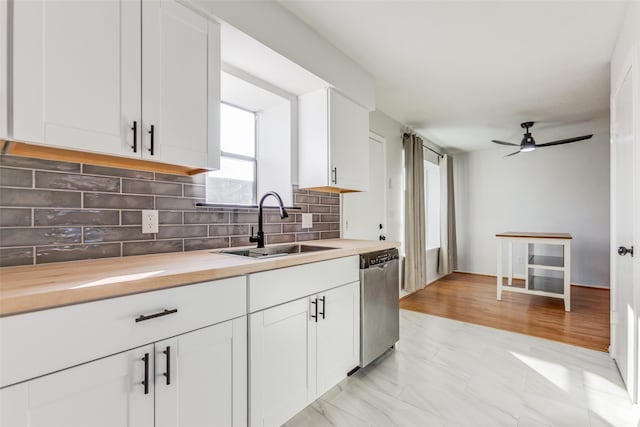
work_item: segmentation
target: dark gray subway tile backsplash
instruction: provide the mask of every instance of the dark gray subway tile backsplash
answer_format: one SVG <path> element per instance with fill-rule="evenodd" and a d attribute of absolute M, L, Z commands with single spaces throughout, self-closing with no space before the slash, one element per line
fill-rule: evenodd
<path fill-rule="evenodd" d="M 160 253 L 218 249 L 232 247 L 253 245 L 249 240 L 250 228 L 257 232 L 257 209 L 245 208 L 236 209 L 196 207 L 195 202 L 205 202 L 205 175 L 183 176 L 6 155 L 0 155 L 0 267 Z M 277 210 L 267 209 L 264 215 L 264 230 L 267 244 L 272 244 L 340 237 L 340 199 L 337 194 L 294 189 L 294 205 L 301 210 L 289 210 L 289 217 L 281 219 Z M 152 234 L 141 233 L 141 209 L 159 209 L 159 232 Z M 302 212 L 313 213 L 313 229 L 302 229 Z"/>
<path fill-rule="evenodd" d="M 32 224 L 32 209 L 26 208 L 0 208 L 0 227 L 31 226 Z"/>

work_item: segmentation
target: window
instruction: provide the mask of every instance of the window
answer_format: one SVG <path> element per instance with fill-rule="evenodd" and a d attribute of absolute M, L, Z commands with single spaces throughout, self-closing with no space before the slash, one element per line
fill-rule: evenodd
<path fill-rule="evenodd" d="M 440 170 L 438 165 L 429 161 L 425 160 L 424 163 L 425 212 L 426 216 L 426 243 L 427 249 L 440 248 Z"/>
<path fill-rule="evenodd" d="M 256 157 L 256 113 L 227 104 L 221 103 L 221 150 L 220 167 L 218 171 L 209 172 L 207 176 L 206 196 L 208 203 L 254 205 L 257 199 L 256 170 L 257 166 Z"/>

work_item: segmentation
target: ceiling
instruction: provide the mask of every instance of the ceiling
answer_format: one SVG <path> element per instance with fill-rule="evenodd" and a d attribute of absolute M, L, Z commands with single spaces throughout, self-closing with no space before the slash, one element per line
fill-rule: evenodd
<path fill-rule="evenodd" d="M 468 151 L 496 148 L 489 140 L 498 139 L 519 143 L 522 133 L 520 121 L 537 121 L 533 134 L 538 142 L 602 131 L 601 120 L 609 114 L 609 62 L 627 5 L 627 1 L 483 1 L 299 1 L 283 0 L 279 2 L 370 72 L 376 80 L 377 108 L 400 122 L 409 126 L 435 143 L 452 151 Z"/>

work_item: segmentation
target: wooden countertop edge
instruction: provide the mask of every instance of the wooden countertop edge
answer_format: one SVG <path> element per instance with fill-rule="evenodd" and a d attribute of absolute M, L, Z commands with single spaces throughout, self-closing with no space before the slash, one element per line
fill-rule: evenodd
<path fill-rule="evenodd" d="M 571 240 L 572 236 L 567 233 L 537 233 L 529 232 L 531 233 L 523 232 L 505 232 L 501 233 L 497 233 L 495 237 L 520 238 L 529 238 L 548 239 L 552 239 Z"/>
<path fill-rule="evenodd" d="M 335 239 L 331 240 L 303 242 L 299 243 L 333 247 L 338 246 L 347 246 L 320 252 L 311 252 L 261 260 L 247 259 L 231 255 L 210 253 L 220 251 L 194 251 L 191 255 L 197 257 L 205 253 L 211 257 L 234 257 L 226 259 L 232 265 L 150 276 L 138 279 L 121 281 L 102 285 L 84 287 L 75 283 L 67 287 L 44 282 L 39 290 L 37 285 L 22 289 L 18 287 L 0 290 L 0 317 L 88 302 L 187 285 L 214 280 L 240 276 L 253 273 L 339 258 L 398 247 L 401 243 L 389 241 L 382 242 Z M 131 265 L 150 254 L 136 257 L 117 258 L 124 264 L 121 268 L 126 269 L 127 260 Z M 72 268 L 76 264 L 87 261 L 78 261 L 46 265 L 53 269 L 63 266 Z M 34 270 L 36 266 L 29 266 L 20 271 L 21 275 L 28 276 L 30 268 Z M 161 254 L 168 256 L 172 254 Z"/>

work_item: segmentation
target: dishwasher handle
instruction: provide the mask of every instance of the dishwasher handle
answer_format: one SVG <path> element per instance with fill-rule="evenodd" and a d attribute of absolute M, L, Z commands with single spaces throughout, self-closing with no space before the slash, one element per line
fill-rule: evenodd
<path fill-rule="evenodd" d="M 388 261 L 382 264 L 372 265 L 374 266 L 369 266 L 369 269 L 376 269 L 383 270 L 390 266 L 393 262 L 398 262 L 398 260 L 390 260 L 392 261 Z"/>

